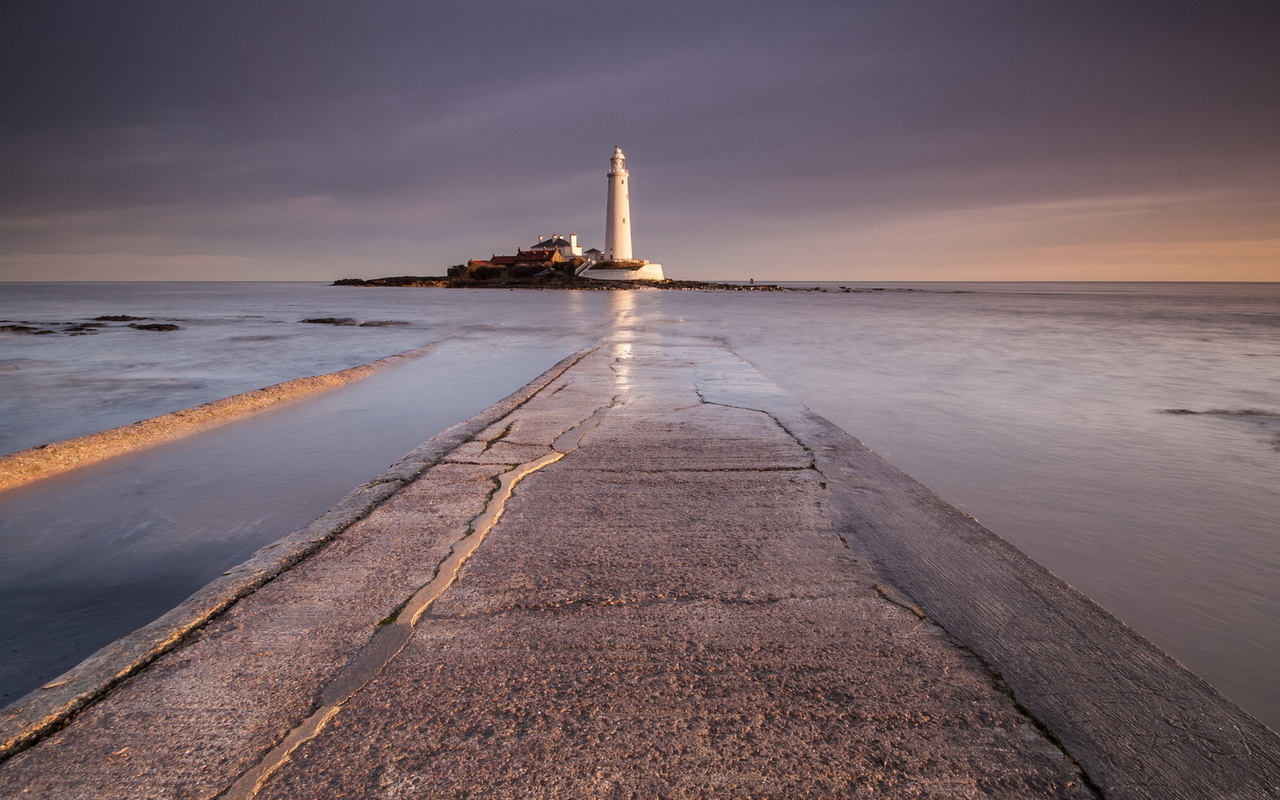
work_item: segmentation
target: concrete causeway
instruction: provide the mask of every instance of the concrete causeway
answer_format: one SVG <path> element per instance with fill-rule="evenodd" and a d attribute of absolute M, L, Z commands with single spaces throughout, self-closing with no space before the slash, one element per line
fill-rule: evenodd
<path fill-rule="evenodd" d="M 629 798 L 634 797 L 1247 798 L 1280 796 L 1280 739 L 1104 611 L 802 405 L 723 347 L 612 343 L 569 360 L 519 398 L 439 438 L 376 485 L 370 513 L 350 513 L 328 534 L 259 555 L 278 567 L 233 574 L 164 630 L 180 631 L 117 647 L 48 690 L 91 700 L 51 704 L 34 692 L 7 711 L 12 755 L 0 768 L 0 796 L 60 798 Z"/>

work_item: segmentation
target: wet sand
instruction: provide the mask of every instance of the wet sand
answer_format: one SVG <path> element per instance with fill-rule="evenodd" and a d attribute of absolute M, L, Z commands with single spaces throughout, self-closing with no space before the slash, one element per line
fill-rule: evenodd
<path fill-rule="evenodd" d="M 299 378 L 151 418 L 132 424 L 58 442 L 35 447 L 0 457 L 0 491 L 30 483 L 120 455 L 184 437 L 368 377 L 405 360 L 425 355 L 437 347 L 434 343 L 357 366 L 325 374 Z"/>

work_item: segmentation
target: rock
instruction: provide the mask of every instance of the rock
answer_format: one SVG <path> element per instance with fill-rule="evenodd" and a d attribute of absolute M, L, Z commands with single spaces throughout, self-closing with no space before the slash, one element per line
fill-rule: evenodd
<path fill-rule="evenodd" d="M 149 319 L 145 317 L 132 316 L 128 315 L 105 315 L 103 316 L 95 317 L 93 321 L 106 322 L 124 322 L 139 321 Z"/>
<path fill-rule="evenodd" d="M 171 331 L 180 329 L 179 325 L 166 323 L 156 323 L 143 325 L 131 324 L 128 326 L 139 330 L 160 331 Z"/>
<path fill-rule="evenodd" d="M 348 318 L 343 318 L 330 317 L 326 318 L 311 318 L 300 320 L 301 323 L 324 324 L 339 326 L 352 326 L 357 325 L 356 319 Z"/>

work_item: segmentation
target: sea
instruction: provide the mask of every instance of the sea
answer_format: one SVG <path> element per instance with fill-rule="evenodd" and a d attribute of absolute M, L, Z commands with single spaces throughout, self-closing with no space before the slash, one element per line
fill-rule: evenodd
<path fill-rule="evenodd" d="M 681 344 L 723 343 L 810 406 L 1067 581 L 1164 649 L 1273 729 L 1280 729 L 1280 325 L 1280 283 L 793 283 L 788 291 L 533 291 L 344 287 L 315 283 L 155 283 L 0 283 L 0 323 L 54 331 L 49 334 L 0 332 L 0 454 L 83 435 L 290 379 L 337 370 L 434 343 L 432 352 L 356 383 L 207 432 L 0 493 L 0 704 L 14 701 L 108 643 L 157 617 L 256 549 L 305 524 L 426 439 L 503 398 L 572 352 L 603 341 Z M 66 331 L 101 316 L 132 316 L 178 328 L 159 332 L 112 321 L 88 330 Z M 345 325 L 302 322 L 314 318 L 350 319 Z"/>

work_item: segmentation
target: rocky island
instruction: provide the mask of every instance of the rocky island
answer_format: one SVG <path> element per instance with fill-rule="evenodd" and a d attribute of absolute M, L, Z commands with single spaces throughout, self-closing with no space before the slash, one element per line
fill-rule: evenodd
<path fill-rule="evenodd" d="M 785 288 L 774 284 L 737 284 L 683 280 L 647 280 L 607 281 L 577 276 L 571 272 L 555 270 L 529 275 L 503 271 L 492 275 L 463 272 L 464 264 L 458 268 L 450 268 L 450 274 L 445 276 L 401 276 L 370 279 L 347 278 L 334 281 L 333 286 L 466 288 L 547 289 L 600 290 L 622 290 L 646 288 L 685 290 L 781 291 Z"/>

